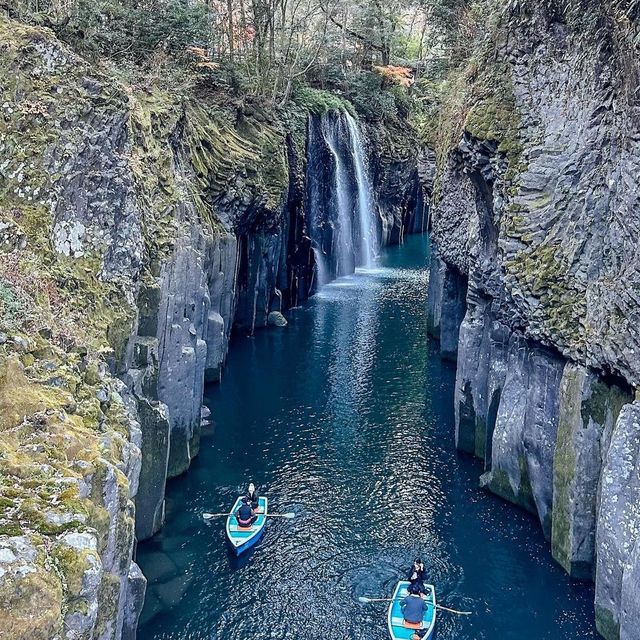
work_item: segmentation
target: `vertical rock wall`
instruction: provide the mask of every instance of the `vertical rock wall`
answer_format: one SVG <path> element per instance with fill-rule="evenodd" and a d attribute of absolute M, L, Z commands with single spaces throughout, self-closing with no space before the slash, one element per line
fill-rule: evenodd
<path fill-rule="evenodd" d="M 622 407 L 632 399 L 629 390 L 624 386 L 605 380 L 579 365 L 568 363 L 564 370 L 560 388 L 560 403 L 556 454 L 554 460 L 554 513 L 552 539 L 552 550 L 554 557 L 571 576 L 581 579 L 592 579 L 594 575 L 596 522 L 602 469 L 605 454 L 608 450 L 612 433 Z"/>
<path fill-rule="evenodd" d="M 596 628 L 609 640 L 638 637 L 640 613 L 638 547 L 638 421 L 634 390 L 639 380 L 636 287 L 637 272 L 637 166 L 640 161 L 638 105 L 638 48 L 638 13 L 629 2 L 534 3 L 522 0 L 508 4 L 493 24 L 490 49 L 483 44 L 477 54 L 484 62 L 483 73 L 476 77 L 458 144 L 444 155 L 438 178 L 439 196 L 431 224 L 433 246 L 428 308 L 429 331 L 441 340 L 444 356 L 453 354 L 445 318 L 455 327 L 460 320 L 459 305 L 449 301 L 465 296 L 465 314 L 459 325 L 455 402 L 457 448 L 482 458 L 486 469 L 481 481 L 488 489 L 536 514 L 556 559 L 574 579 L 596 580 Z M 447 293 L 447 281 L 457 290 L 457 296 Z"/>

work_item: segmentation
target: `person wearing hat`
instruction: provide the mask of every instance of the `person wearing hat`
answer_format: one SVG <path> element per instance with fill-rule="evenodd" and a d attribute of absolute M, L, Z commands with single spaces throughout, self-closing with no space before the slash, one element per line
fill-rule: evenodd
<path fill-rule="evenodd" d="M 258 510 L 259 504 L 259 496 L 256 489 L 254 484 L 250 482 L 247 493 L 245 497 L 250 501 L 252 508 L 254 512 Z"/>
<path fill-rule="evenodd" d="M 237 522 L 240 527 L 247 528 L 251 527 L 257 519 L 257 517 L 254 513 L 250 500 L 246 497 L 244 497 L 241 505 L 235 515 L 236 515 Z"/>
<path fill-rule="evenodd" d="M 401 607 L 405 623 L 409 626 L 414 627 L 414 626 L 422 623 L 428 604 L 422 597 L 419 587 L 410 584 L 409 590 L 409 595 L 402 600 Z"/>
<path fill-rule="evenodd" d="M 412 586 L 417 586 L 420 590 L 421 593 L 426 593 L 425 583 L 426 577 L 426 570 L 424 564 L 418 556 L 414 561 L 411 567 L 409 574 L 409 580 Z"/>

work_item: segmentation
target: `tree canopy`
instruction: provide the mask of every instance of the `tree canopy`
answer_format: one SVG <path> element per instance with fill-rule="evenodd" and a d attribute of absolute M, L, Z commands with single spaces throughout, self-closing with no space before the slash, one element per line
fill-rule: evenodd
<path fill-rule="evenodd" d="M 64 39 L 88 56 L 148 66 L 160 54 L 177 58 L 186 56 L 236 90 L 268 100 L 274 105 L 285 104 L 300 87 L 324 88 L 347 94 L 386 87 L 397 93 L 407 92 L 428 67 L 455 63 L 455 40 L 470 8 L 481 0 L 317 0 L 14 0 L 9 9 L 11 16 L 52 27 Z"/>

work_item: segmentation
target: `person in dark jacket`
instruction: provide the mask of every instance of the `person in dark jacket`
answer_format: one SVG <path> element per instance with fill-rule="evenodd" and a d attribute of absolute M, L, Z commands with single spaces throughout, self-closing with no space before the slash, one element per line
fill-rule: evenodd
<path fill-rule="evenodd" d="M 256 511 L 259 506 L 259 496 L 254 484 L 250 483 L 248 487 L 248 491 L 247 492 L 246 497 L 250 502 L 253 510 Z"/>
<path fill-rule="evenodd" d="M 238 525 L 242 527 L 248 527 L 252 526 L 257 519 L 257 517 L 254 513 L 250 501 L 245 497 L 242 502 L 242 504 L 236 513 L 236 517 Z"/>
<path fill-rule="evenodd" d="M 426 593 L 425 583 L 426 577 L 426 570 L 424 564 L 418 556 L 414 561 L 410 570 L 409 575 L 409 580 L 412 586 L 416 586 L 420 589 L 420 593 Z"/>
<path fill-rule="evenodd" d="M 422 623 L 424 615 L 428 606 L 426 602 L 421 596 L 419 588 L 415 586 L 410 586 L 408 596 L 404 598 L 401 604 L 401 608 L 404 619 L 407 623 L 414 624 Z"/>

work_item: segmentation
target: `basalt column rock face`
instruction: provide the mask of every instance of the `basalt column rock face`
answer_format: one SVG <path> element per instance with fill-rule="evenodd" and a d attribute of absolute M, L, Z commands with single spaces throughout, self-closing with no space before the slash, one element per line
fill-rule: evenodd
<path fill-rule="evenodd" d="M 427 326 L 429 334 L 440 341 L 440 346 L 442 357 L 455 360 L 458 350 L 460 327 L 466 311 L 466 294 L 467 290 L 466 279 L 456 269 L 449 266 L 438 256 L 437 248 L 433 248 L 431 253 L 430 262 L 429 290 L 427 300 Z"/>
<path fill-rule="evenodd" d="M 490 467 L 493 434 L 507 370 L 507 359 L 511 334 L 509 328 L 491 317 L 491 299 L 479 296 L 473 297 L 470 292 L 468 297 L 469 307 L 460 328 L 454 406 L 456 430 L 456 446 L 461 450 L 475 455 L 484 461 L 486 469 Z"/>
<path fill-rule="evenodd" d="M 2 280 L 5 284 L 9 265 L 23 288 L 23 317 L 14 318 L 0 346 L 0 636 L 15 639 L 118 638 L 135 628 L 145 583 L 134 561 L 134 506 L 141 470 L 142 428 L 132 390 L 115 376 L 133 355 L 129 342 L 135 326 L 134 301 L 144 255 L 142 212 L 129 162 L 132 147 L 128 123 L 128 94 L 58 42 L 49 31 L 12 23 L 0 17 L 2 104 L 0 191 L 2 224 L 12 241 L 2 247 Z M 11 320 L 3 313 L 3 326 Z"/>
<path fill-rule="evenodd" d="M 555 353 L 531 344 L 516 334 L 510 336 L 505 366 L 506 370 L 491 441 L 491 459 L 490 470 L 483 478 L 483 484 L 499 495 L 537 514 L 547 537 L 551 535 L 553 484 L 553 464 L 558 422 L 559 390 L 561 376 L 565 361 Z"/>
<path fill-rule="evenodd" d="M 213 91 L 208 78 L 192 74 L 193 86 L 166 87 L 154 82 L 128 86 L 75 54 L 48 29 L 26 26 L 0 17 L 0 152 L 0 283 L 14 306 L 0 318 L 0 609 L 0 636 L 20 640 L 115 640 L 134 638 L 146 582 L 134 560 L 136 543 L 155 534 L 163 524 L 166 480 L 186 471 L 199 448 L 204 384 L 221 378 L 233 329 L 248 335 L 269 324 L 285 327 L 287 309 L 304 301 L 318 288 L 318 252 L 338 274 L 337 193 L 326 188 L 335 182 L 339 163 L 345 164 L 345 201 L 352 200 L 342 226 L 353 225 L 351 256 L 361 251 L 356 224 L 370 211 L 357 208 L 353 181 L 375 162 L 385 183 L 397 180 L 391 191 L 367 194 L 387 241 L 399 241 L 415 224 L 418 195 L 414 154 L 403 154 L 396 166 L 389 140 L 364 134 L 368 160 L 352 155 L 355 136 L 334 136 L 335 156 L 326 142 L 314 161 L 309 152 L 320 117 L 295 108 L 282 120 L 249 99 L 237 102 Z M 331 124 L 356 124 L 337 111 L 323 116 Z"/>
<path fill-rule="evenodd" d="M 208 348 L 204 339 L 208 327 L 210 301 L 204 260 L 206 256 L 206 242 L 197 228 L 187 226 L 193 233 L 178 238 L 171 261 L 167 262 L 159 278 L 159 301 L 157 331 L 159 347 L 158 398 L 167 406 L 171 427 L 168 468 L 168 477 L 173 477 L 185 471 L 198 450 L 201 405 Z"/>
<path fill-rule="evenodd" d="M 427 225 L 428 205 L 431 195 L 435 170 L 435 154 L 430 148 L 418 149 L 410 132 L 398 123 L 380 127 L 376 122 L 363 125 L 372 182 L 375 186 L 378 217 L 380 221 L 380 246 L 401 243 L 406 234 L 426 231 Z"/>
<path fill-rule="evenodd" d="M 454 270 L 467 280 L 466 313 L 460 326 L 455 404 L 457 447 L 481 458 L 486 466 L 482 482 L 487 488 L 537 514 L 557 560 L 575 578 L 596 580 L 597 629 L 609 640 L 638 637 L 640 610 L 637 535 L 640 519 L 637 509 L 637 403 L 631 403 L 640 377 L 638 358 L 637 249 L 640 231 L 637 180 L 640 164 L 638 13 L 631 2 L 540 3 L 518 0 L 504 6 L 492 38 L 491 52 L 481 47 L 482 73 L 471 75 L 474 88 L 464 87 L 462 129 L 451 134 L 457 144 L 441 152 L 436 206 L 432 208 L 433 257 L 429 296 L 429 327 L 437 335 L 443 324 L 446 272 Z"/>
<path fill-rule="evenodd" d="M 640 403 L 635 402 L 622 408 L 611 437 L 611 441 L 605 457 L 601 480 L 601 489 L 596 539 L 596 623 L 601 634 L 607 638 L 618 637 L 628 639 L 637 637 L 639 572 L 638 565 L 638 537 L 640 513 Z"/>
<path fill-rule="evenodd" d="M 594 574 L 596 523 L 598 507 L 598 494 L 604 457 L 609 448 L 612 432 L 622 407 L 633 398 L 624 384 L 605 381 L 592 372 L 579 365 L 571 363 L 565 367 L 561 383 L 558 433 L 554 467 L 552 552 L 555 558 L 571 576 L 581 579 L 592 579 Z"/>

